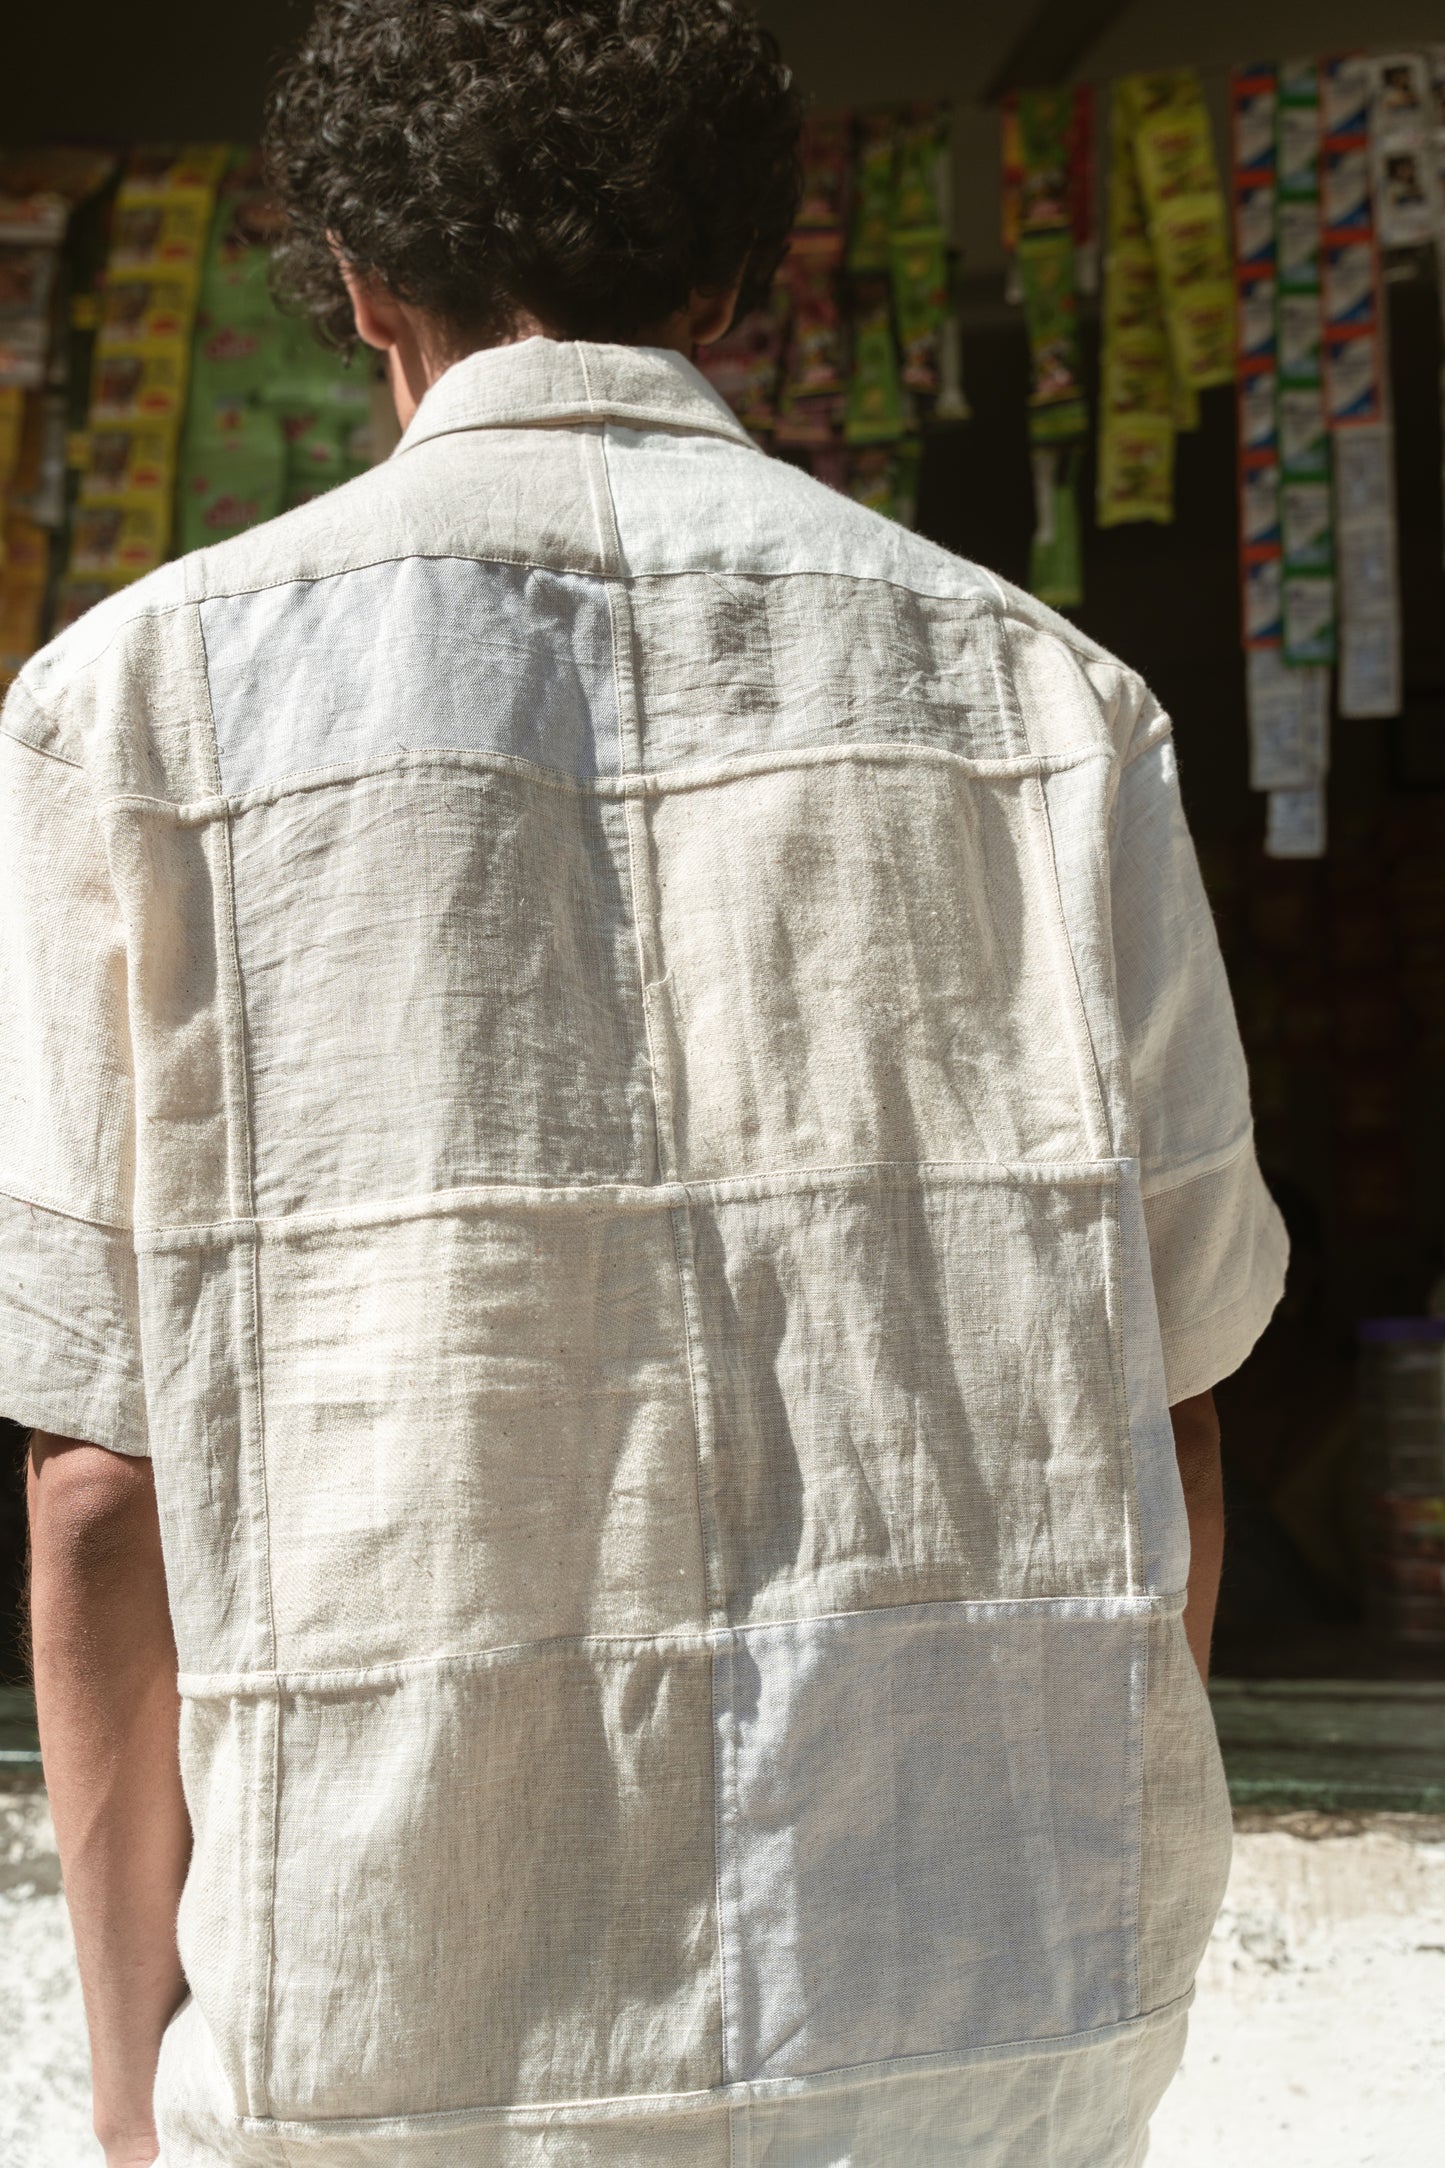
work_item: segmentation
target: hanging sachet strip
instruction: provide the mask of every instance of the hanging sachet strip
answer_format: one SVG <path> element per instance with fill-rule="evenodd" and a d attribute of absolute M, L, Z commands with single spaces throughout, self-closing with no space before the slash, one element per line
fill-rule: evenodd
<path fill-rule="evenodd" d="M 227 153 L 221 145 L 136 150 L 128 161 L 116 198 L 102 291 L 83 469 L 59 608 L 64 623 L 114 588 L 151 570 L 165 558 L 171 539 L 177 445 L 184 413 L 201 265 L 218 183 Z"/>
<path fill-rule="evenodd" d="M 1276 118 L 1276 321 L 1280 495 L 1282 659 L 1290 665 L 1328 665 L 1335 657 L 1335 578 L 1329 435 L 1323 375 L 1321 296 L 1321 122 L 1319 73 L 1313 59 L 1285 62 L 1280 69 Z"/>
<path fill-rule="evenodd" d="M 1231 152 L 1237 289 L 1236 371 L 1242 632 L 1246 653 L 1246 688 L 1251 788 L 1267 793 L 1266 852 L 1279 858 L 1320 856 L 1325 840 L 1324 778 L 1328 756 L 1329 667 L 1320 663 L 1291 664 L 1284 659 L 1285 495 L 1281 477 L 1282 410 L 1281 333 L 1289 331 L 1290 385 L 1300 385 L 1300 347 L 1308 345 L 1308 326 L 1282 317 L 1279 269 L 1281 124 L 1278 71 L 1270 65 L 1236 69 L 1231 77 Z M 1290 504 L 1293 563 L 1299 564 L 1305 501 Z M 1314 345 L 1318 348 L 1318 300 L 1316 295 Z M 1295 140 L 1291 157 L 1305 147 Z"/>
<path fill-rule="evenodd" d="M 1235 70 L 1231 79 L 1232 169 L 1237 288 L 1235 369 L 1236 379 L 1242 635 L 1247 651 L 1278 651 L 1282 636 L 1280 491 L 1277 364 L 1276 239 L 1276 142 L 1277 74 L 1271 66 Z"/>
<path fill-rule="evenodd" d="M 1016 288 L 1024 305 L 1030 352 L 1029 432 L 1035 496 L 1035 529 L 1031 549 L 1029 585 L 1039 598 L 1061 609 L 1076 606 L 1083 598 L 1077 493 L 1079 447 L 1087 426 L 1077 326 L 1073 189 L 1078 177 L 1079 94 L 1068 90 L 1022 91 L 1005 104 L 1003 138 L 1006 231 L 1014 238 Z"/>
<path fill-rule="evenodd" d="M 1389 395 L 1386 331 L 1372 168 L 1378 163 L 1376 111 L 1384 88 L 1380 66 L 1346 55 L 1326 61 L 1320 71 L 1325 120 L 1325 227 L 1323 245 L 1323 330 L 1325 379 L 1332 444 L 1339 565 L 1340 661 L 1338 707 L 1344 718 L 1377 718 L 1397 714 L 1401 699 L 1400 617 L 1395 508 L 1393 437 Z"/>
<path fill-rule="evenodd" d="M 1133 144 L 1148 231 L 1157 270 L 1173 364 L 1179 381 L 1193 392 L 1232 381 L 1234 296 L 1225 203 L 1216 167 L 1210 123 L 1197 76 L 1189 70 L 1128 77 L 1119 88 L 1132 122 Z"/>
<path fill-rule="evenodd" d="M 1096 515 L 1101 528 L 1143 519 L 1168 524 L 1174 517 L 1173 483 L 1176 424 L 1176 389 L 1153 251 L 1149 238 L 1134 152 L 1131 105 L 1122 85 L 1115 85 L 1110 97 L 1108 193 L 1104 282 Z"/>
<path fill-rule="evenodd" d="M 1442 309 L 1442 334 L 1445 330 L 1445 47 L 1435 45 L 1424 54 L 1408 52 L 1388 54 L 1372 62 L 1371 168 L 1378 247 L 1384 258 L 1405 250 L 1422 259 L 1417 269 L 1434 273 Z M 1445 430 L 1445 371 L 1441 371 L 1442 434 Z"/>

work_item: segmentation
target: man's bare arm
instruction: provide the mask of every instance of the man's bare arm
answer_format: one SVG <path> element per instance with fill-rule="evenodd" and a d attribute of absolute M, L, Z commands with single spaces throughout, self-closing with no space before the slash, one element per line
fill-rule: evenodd
<path fill-rule="evenodd" d="M 190 1848 L 190 1829 L 179 1776 L 177 1671 L 150 1464 L 91 1445 L 35 1434 L 29 1474 L 32 1640 L 43 1762 L 78 1957 L 91 2043 L 95 2128 L 110 2168 L 141 2168 L 157 2158 L 152 2096 L 161 2036 L 185 1990 L 176 1944 L 176 1915 Z"/>
<path fill-rule="evenodd" d="M 1207 1681 L 1211 1641 L 1221 1573 L 1224 1537 L 1224 1505 L 1219 1423 L 1212 1392 L 1206 1392 L 1175 1404 L 1170 1411 L 1191 1539 L 1191 1557 L 1183 1625 L 1201 1677 Z"/>

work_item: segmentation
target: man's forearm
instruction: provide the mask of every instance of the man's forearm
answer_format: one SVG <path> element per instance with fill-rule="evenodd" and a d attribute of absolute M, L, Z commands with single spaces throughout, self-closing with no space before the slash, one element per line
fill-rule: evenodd
<path fill-rule="evenodd" d="M 91 2042 L 96 2128 L 111 2168 L 135 2168 L 156 2158 L 151 2101 L 161 2036 L 185 1989 L 176 1947 L 176 1914 L 189 1853 L 190 1831 L 179 1777 L 176 1663 L 149 1466 L 88 1446 L 37 1435 L 32 1445 L 30 1480 L 32 1640 L 43 1761 L 83 1986 Z"/>
<path fill-rule="evenodd" d="M 1221 1574 L 1224 1538 L 1224 1506 L 1219 1424 L 1211 1391 L 1175 1404 L 1170 1411 L 1190 1533 L 1191 1551 L 1184 1628 L 1201 1677 L 1207 1680 L 1211 1642 Z"/>

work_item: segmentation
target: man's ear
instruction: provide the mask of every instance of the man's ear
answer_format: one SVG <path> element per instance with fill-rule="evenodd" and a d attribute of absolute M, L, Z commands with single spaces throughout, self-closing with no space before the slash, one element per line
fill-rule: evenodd
<path fill-rule="evenodd" d="M 337 263 L 351 302 L 358 338 L 369 347 L 384 352 L 394 349 L 403 333 L 404 319 L 400 305 L 383 289 L 361 275 L 338 252 Z"/>
<path fill-rule="evenodd" d="M 738 276 L 727 289 L 719 292 L 696 292 L 692 295 L 687 314 L 689 331 L 693 345 L 708 345 L 725 334 L 731 325 L 736 309 L 744 274 L 741 270 Z"/>

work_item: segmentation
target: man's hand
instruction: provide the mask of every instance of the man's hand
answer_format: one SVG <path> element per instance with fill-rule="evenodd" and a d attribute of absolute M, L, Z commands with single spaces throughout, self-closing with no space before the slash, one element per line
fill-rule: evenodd
<path fill-rule="evenodd" d="M 74 1934 L 90 2035 L 95 2129 L 110 2168 L 146 2168 L 158 2158 L 151 2098 L 162 2033 L 186 1990 L 176 1947 L 176 1915 L 189 1854 L 190 1832 L 179 1776 L 177 1674 L 150 1464 L 99 1448 L 37 1433 L 32 1442 L 29 1476 L 32 1641 L 43 1763 Z"/>
<path fill-rule="evenodd" d="M 1207 1681 L 1211 1640 L 1222 1564 L 1224 1533 L 1223 1484 L 1219 1424 L 1212 1392 L 1206 1392 L 1175 1404 L 1170 1411 L 1191 1539 L 1191 1557 L 1183 1626 L 1202 1679 Z"/>

